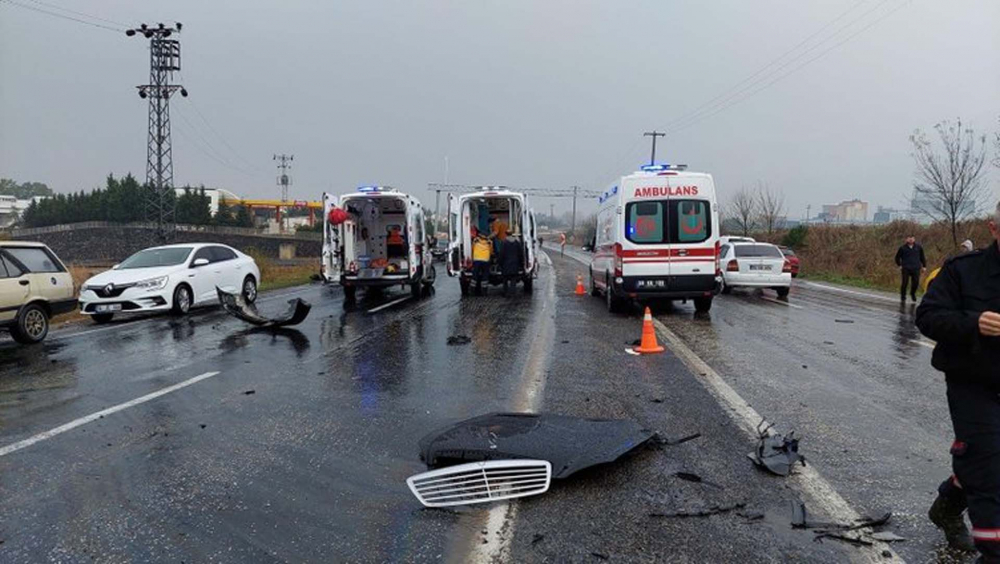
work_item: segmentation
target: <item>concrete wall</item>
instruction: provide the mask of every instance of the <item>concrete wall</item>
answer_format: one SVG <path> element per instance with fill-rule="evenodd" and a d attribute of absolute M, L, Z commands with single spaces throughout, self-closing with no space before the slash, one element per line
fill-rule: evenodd
<path fill-rule="evenodd" d="M 44 228 L 17 230 L 11 231 L 11 239 L 40 241 L 50 246 L 65 263 L 97 263 L 106 264 L 119 262 L 135 252 L 158 244 L 153 228 L 139 224 L 111 224 L 100 222 L 90 222 Z M 320 234 L 313 233 L 291 236 L 262 235 L 248 229 L 219 228 L 200 226 L 179 226 L 172 243 L 212 242 L 225 244 L 245 252 L 251 249 L 269 258 L 289 257 L 289 247 L 294 249 L 294 257 L 320 257 L 322 245 Z"/>

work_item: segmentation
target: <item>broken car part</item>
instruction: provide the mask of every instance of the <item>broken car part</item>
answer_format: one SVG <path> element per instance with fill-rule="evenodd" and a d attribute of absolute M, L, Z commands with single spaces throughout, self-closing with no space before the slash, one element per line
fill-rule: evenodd
<path fill-rule="evenodd" d="M 473 504 L 536 495 L 547 492 L 551 479 L 551 464 L 544 460 L 493 460 L 451 466 L 418 474 L 407 479 L 407 485 L 425 507 L 438 507 Z"/>
<path fill-rule="evenodd" d="M 770 434 L 770 425 L 761 428 L 764 424 L 763 420 L 758 427 L 758 445 L 755 451 L 747 455 L 757 466 L 780 476 L 788 476 L 796 462 L 800 462 L 805 467 L 805 457 L 799 454 L 798 449 L 799 440 L 794 437 L 794 431 L 790 432 L 784 436 Z"/>
<path fill-rule="evenodd" d="M 261 315 L 254 304 L 247 302 L 242 295 L 227 292 L 217 287 L 216 289 L 221 303 L 227 312 L 247 322 L 263 328 L 292 326 L 301 323 L 308 315 L 312 306 L 304 300 L 297 298 L 288 301 L 289 307 L 285 314 L 272 318 L 268 318 Z"/>
<path fill-rule="evenodd" d="M 591 466 L 612 462 L 653 438 L 655 434 L 634 422 L 625 420 L 590 419 L 553 414 L 491 413 L 456 423 L 430 433 L 419 441 L 422 460 L 433 469 L 474 461 L 525 459 L 550 461 L 554 478 L 562 479 Z"/>

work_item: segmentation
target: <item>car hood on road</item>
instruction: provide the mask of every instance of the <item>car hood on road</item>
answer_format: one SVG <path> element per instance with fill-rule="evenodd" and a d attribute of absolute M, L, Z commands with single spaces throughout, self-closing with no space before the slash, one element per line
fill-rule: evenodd
<path fill-rule="evenodd" d="M 129 284 L 174 273 L 184 269 L 184 265 L 177 265 L 173 266 L 156 267 L 116 270 L 108 270 L 92 277 L 83 284 L 86 286 L 102 286 L 109 283 L 120 284 Z"/>

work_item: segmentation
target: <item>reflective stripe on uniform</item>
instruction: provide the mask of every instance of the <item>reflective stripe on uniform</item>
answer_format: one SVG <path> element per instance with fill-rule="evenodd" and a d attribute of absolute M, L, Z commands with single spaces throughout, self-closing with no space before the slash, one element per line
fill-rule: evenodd
<path fill-rule="evenodd" d="M 987 541 L 1000 542 L 1000 529 L 980 529 L 972 528 L 972 534 L 973 538 L 978 541 Z"/>

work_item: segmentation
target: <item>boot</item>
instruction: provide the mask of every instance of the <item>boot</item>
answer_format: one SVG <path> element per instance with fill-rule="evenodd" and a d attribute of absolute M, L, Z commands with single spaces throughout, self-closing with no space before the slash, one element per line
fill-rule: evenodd
<path fill-rule="evenodd" d="M 933 503 L 928 514 L 929 519 L 944 532 L 948 545 L 954 549 L 966 551 L 976 551 L 974 542 L 962 516 L 967 508 L 964 492 L 949 479 L 939 486 L 939 494 Z"/>

